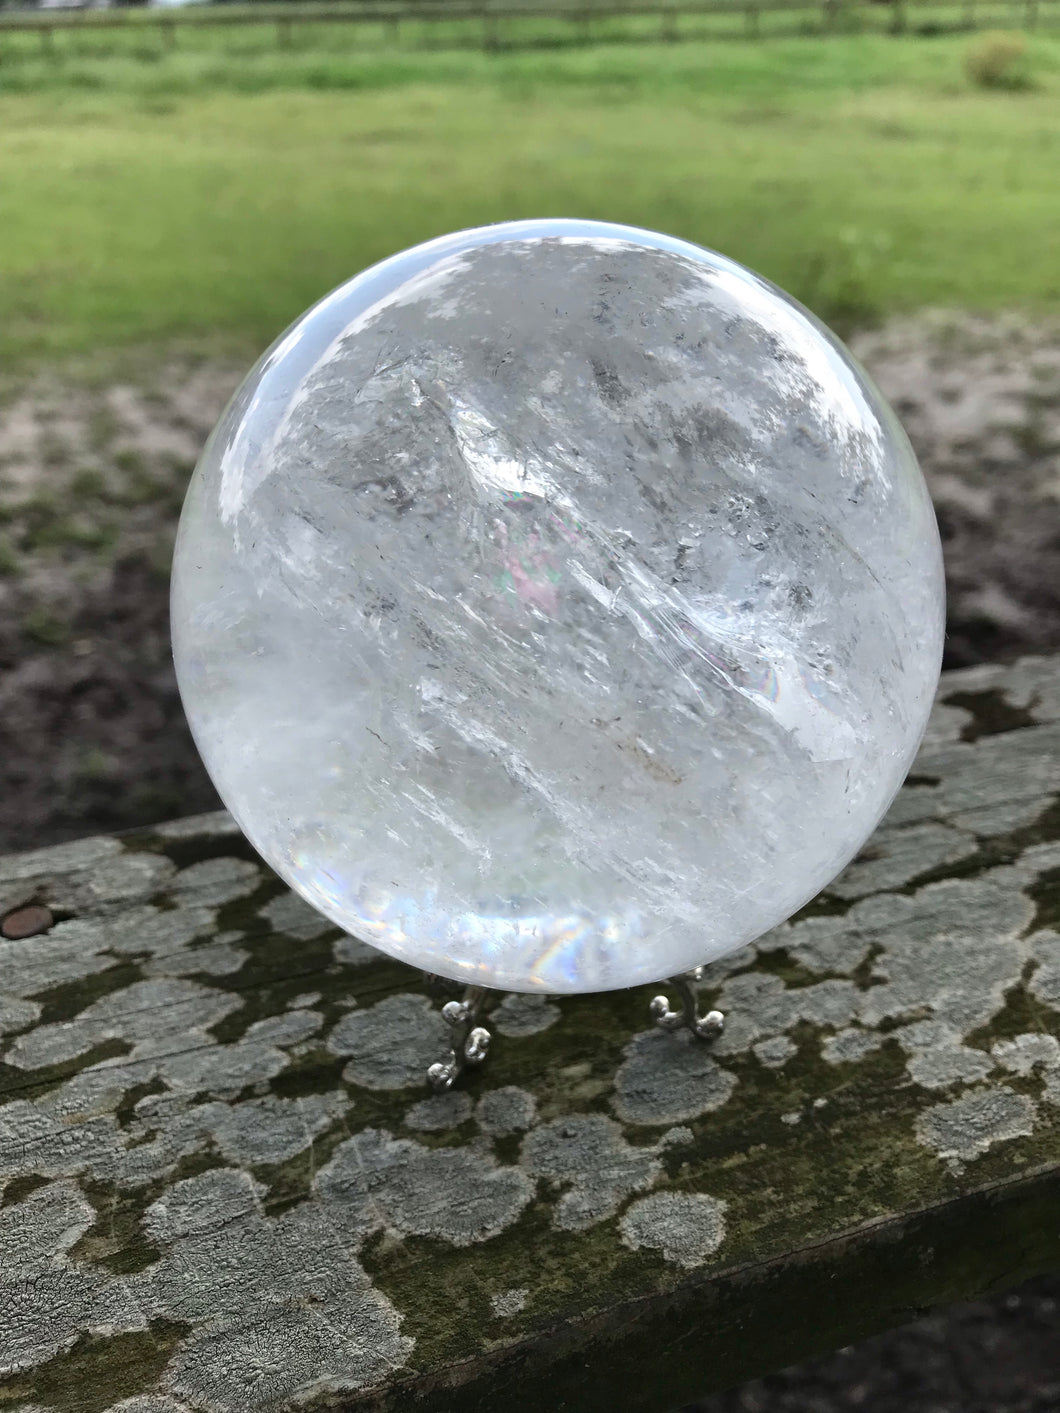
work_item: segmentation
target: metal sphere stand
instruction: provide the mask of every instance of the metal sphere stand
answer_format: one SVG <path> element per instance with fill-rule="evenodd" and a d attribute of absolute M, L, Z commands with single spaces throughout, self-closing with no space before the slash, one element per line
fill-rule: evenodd
<path fill-rule="evenodd" d="M 451 995 L 441 1008 L 441 1015 L 453 1031 L 452 1046 L 446 1059 L 434 1062 L 427 1070 L 427 1082 L 436 1093 L 448 1091 L 466 1068 L 480 1066 L 488 1057 L 492 1034 L 480 1021 L 490 989 L 479 986 L 467 986 L 460 997 L 461 983 L 425 972 L 428 990 L 436 996 Z M 676 990 L 679 998 L 679 1009 L 672 1009 L 666 994 L 656 995 L 650 1002 L 649 1013 L 659 1028 L 671 1032 L 686 1029 L 698 1040 L 709 1043 L 717 1039 L 724 1029 L 724 1015 L 718 1009 L 699 1014 L 696 987 L 702 979 L 703 967 L 697 967 L 691 971 L 669 978 L 664 984 Z"/>

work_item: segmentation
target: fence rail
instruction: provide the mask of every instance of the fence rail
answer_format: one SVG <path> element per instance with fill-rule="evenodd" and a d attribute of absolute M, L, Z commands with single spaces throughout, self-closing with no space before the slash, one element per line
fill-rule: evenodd
<path fill-rule="evenodd" d="M 555 4 L 495 2 L 491 0 L 441 0 L 437 3 L 389 3 L 370 0 L 361 4 L 278 4 L 197 6 L 178 9 L 121 8 L 46 11 L 0 10 L 0 47 L 6 35 L 38 33 L 45 53 L 58 58 L 55 36 L 60 33 L 85 35 L 110 31 L 142 35 L 157 34 L 164 44 L 176 45 L 178 33 L 224 27 L 273 25 L 281 48 L 291 43 L 293 29 L 325 25 L 383 25 L 395 40 L 402 25 L 464 24 L 486 50 L 502 47 L 502 23 L 523 20 L 551 20 L 570 23 L 581 40 L 593 39 L 593 22 L 633 19 L 657 22 L 657 29 L 638 37 L 674 40 L 682 37 L 679 21 L 743 15 L 745 34 L 758 35 L 762 16 L 788 14 L 816 17 L 816 29 L 826 34 L 867 15 L 888 16 L 882 25 L 897 34 L 917 26 L 916 16 L 931 17 L 934 27 L 974 29 L 981 20 L 1029 29 L 1060 19 L 1060 0 L 664 0 L 660 3 L 616 3 L 612 0 L 580 0 Z M 505 45 L 519 43 L 515 36 L 504 39 Z"/>

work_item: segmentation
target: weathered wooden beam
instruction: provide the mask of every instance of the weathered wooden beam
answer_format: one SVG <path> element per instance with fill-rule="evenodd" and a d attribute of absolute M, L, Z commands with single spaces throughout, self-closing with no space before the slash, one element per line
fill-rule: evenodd
<path fill-rule="evenodd" d="M 388 1410 L 657 1410 L 909 1317 L 918 1309 L 1060 1265 L 1060 657 L 948 675 L 916 769 L 869 848 L 800 916 L 708 973 L 703 996 L 730 1014 L 726 1032 L 713 1051 L 647 1025 L 648 989 L 583 998 L 506 998 L 495 1011 L 491 1060 L 446 1096 L 430 1096 L 422 1072 L 444 1046 L 443 1029 L 415 974 L 339 933 L 280 886 L 222 814 L 127 837 L 91 839 L 0 860 L 0 1074 L 0 1401 L 36 1413 L 236 1413 L 309 1407 Z"/>

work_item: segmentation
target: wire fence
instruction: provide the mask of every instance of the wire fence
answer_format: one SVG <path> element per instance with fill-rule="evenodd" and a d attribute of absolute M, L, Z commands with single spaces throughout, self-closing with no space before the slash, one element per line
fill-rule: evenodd
<path fill-rule="evenodd" d="M 515 3 L 486 0 L 441 0 L 420 4 L 369 0 L 356 4 L 290 3 L 196 5 L 177 9 L 132 8 L 60 10 L 0 10 L 0 56 L 13 43 L 37 42 L 46 56 L 59 61 L 66 45 L 90 38 L 122 44 L 127 37 L 147 42 L 164 52 L 218 31 L 270 26 L 278 49 L 291 48 L 326 27 L 355 26 L 380 32 L 384 42 L 395 45 L 410 41 L 428 47 L 473 45 L 489 51 L 547 43 L 585 43 L 626 38 L 669 42 L 737 33 L 750 38 L 778 32 L 824 34 L 876 31 L 931 34 L 988 27 L 1032 29 L 1060 22 L 1060 0 L 816 0 L 662 0 L 658 3 L 616 3 L 612 0 L 573 0 L 566 4 Z M 541 22 L 559 25 L 559 32 L 544 33 Z M 778 18 L 788 24 L 768 24 Z"/>

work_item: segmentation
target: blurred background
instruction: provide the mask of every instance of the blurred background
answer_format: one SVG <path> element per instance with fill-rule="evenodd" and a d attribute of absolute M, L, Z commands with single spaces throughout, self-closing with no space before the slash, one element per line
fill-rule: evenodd
<path fill-rule="evenodd" d="M 287 323 L 334 285 L 387 254 L 453 229 L 521 216 L 576 215 L 656 228 L 720 250 L 778 282 L 847 338 L 898 410 L 922 461 L 938 508 L 949 578 L 948 667 L 1060 648 L 1060 0 L 821 0 L 660 0 L 622 6 L 581 0 L 369 0 L 340 4 L 282 3 L 17 8 L 0 3 L 0 853 L 210 809 L 217 804 L 184 725 L 170 662 L 167 613 L 169 559 L 183 492 L 205 437 L 246 369 Z M 922 1413 L 1043 1413 L 1060 1408 L 1060 1278 L 952 1311 L 703 1403 L 701 1411 L 866 1409 Z"/>

